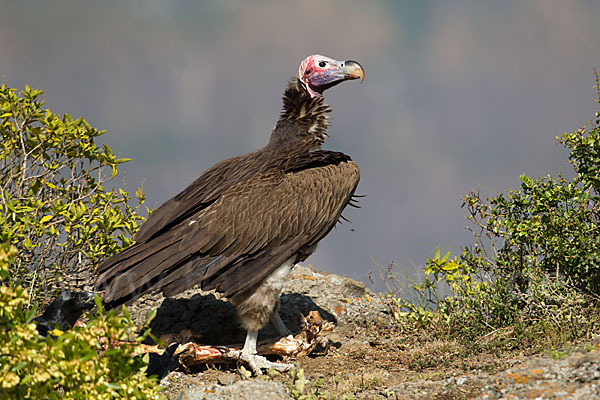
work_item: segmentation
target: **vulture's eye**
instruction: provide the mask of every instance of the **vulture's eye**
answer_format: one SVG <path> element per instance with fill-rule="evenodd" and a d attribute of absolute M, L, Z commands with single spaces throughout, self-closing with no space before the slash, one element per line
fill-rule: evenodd
<path fill-rule="evenodd" d="M 327 64 L 327 62 L 326 61 L 322 61 L 318 63 L 319 67 L 324 68 Z"/>

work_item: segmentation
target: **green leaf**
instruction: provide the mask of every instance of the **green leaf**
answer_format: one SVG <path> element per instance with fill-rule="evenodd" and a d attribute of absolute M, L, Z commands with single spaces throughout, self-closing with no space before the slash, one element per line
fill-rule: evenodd
<path fill-rule="evenodd" d="M 94 294 L 94 302 L 98 310 L 98 312 L 103 313 L 104 313 L 104 308 L 102 304 L 102 302 L 98 294 Z"/>
<path fill-rule="evenodd" d="M 114 157 L 113 156 L 113 152 L 111 148 L 107 145 L 105 144 L 103 145 L 104 149 L 104 153 L 110 158 Z"/>

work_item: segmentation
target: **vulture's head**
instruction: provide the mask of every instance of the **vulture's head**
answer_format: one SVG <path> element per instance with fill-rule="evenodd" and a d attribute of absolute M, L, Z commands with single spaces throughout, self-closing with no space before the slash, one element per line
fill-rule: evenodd
<path fill-rule="evenodd" d="M 312 97 L 321 96 L 325 90 L 347 80 L 359 79 L 364 80 L 364 71 L 361 65 L 357 62 L 352 60 L 342 61 L 338 61 L 322 55 L 312 55 L 303 60 L 299 68 L 298 77 L 305 85 L 309 93 Z"/>

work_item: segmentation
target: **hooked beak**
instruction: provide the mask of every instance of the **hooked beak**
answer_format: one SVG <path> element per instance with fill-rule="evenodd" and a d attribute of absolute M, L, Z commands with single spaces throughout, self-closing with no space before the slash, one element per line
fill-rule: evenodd
<path fill-rule="evenodd" d="M 363 67 L 357 62 L 353 60 L 348 60 L 343 63 L 342 73 L 343 72 L 346 79 L 361 79 L 361 84 L 364 80 L 365 75 Z"/>

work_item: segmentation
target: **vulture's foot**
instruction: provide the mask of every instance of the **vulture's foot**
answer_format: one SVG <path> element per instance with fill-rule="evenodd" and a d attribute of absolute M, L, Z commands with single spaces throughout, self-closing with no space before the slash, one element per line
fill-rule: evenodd
<path fill-rule="evenodd" d="M 268 360 L 263 356 L 256 354 L 248 354 L 240 351 L 239 355 L 239 359 L 247 364 L 255 375 L 262 375 L 262 370 L 271 368 L 280 372 L 288 371 L 296 367 L 294 364 L 272 362 Z"/>
<path fill-rule="evenodd" d="M 255 375 L 262 375 L 262 369 L 266 369 L 271 368 L 281 372 L 290 370 L 295 366 L 292 364 L 287 364 L 270 362 L 264 357 L 257 354 L 256 346 L 258 335 L 258 330 L 249 330 L 247 333 L 245 344 L 241 351 L 234 350 L 230 353 L 239 360 L 243 361 L 248 365 Z M 286 329 L 284 324 L 278 316 L 279 323 L 275 323 L 276 327 L 282 326 Z"/>

